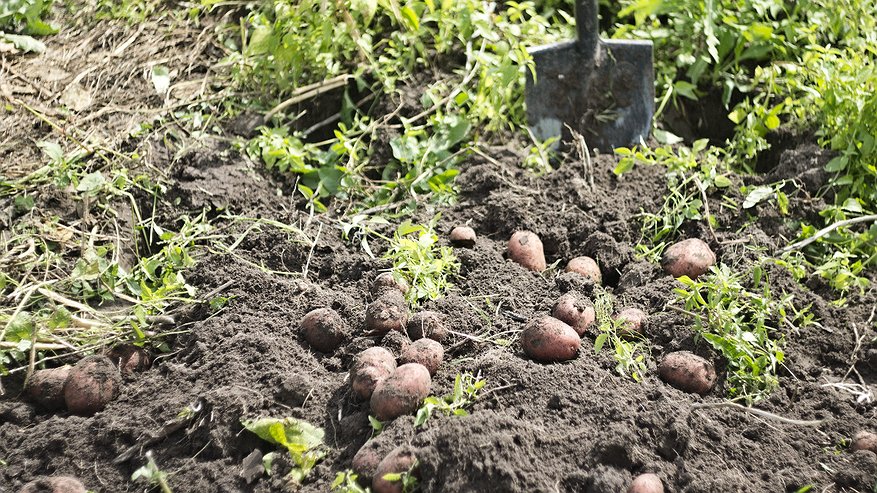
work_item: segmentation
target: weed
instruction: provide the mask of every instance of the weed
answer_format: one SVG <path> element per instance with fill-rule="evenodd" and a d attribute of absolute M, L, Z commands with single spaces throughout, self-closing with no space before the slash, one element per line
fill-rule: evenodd
<path fill-rule="evenodd" d="M 358 475 L 349 469 L 344 471 L 338 472 L 331 486 L 331 491 L 338 493 L 370 493 L 370 488 L 361 486 L 358 482 Z"/>
<path fill-rule="evenodd" d="M 486 386 L 486 380 L 468 373 L 456 375 L 453 392 L 442 397 L 432 396 L 426 398 L 423 404 L 418 410 L 415 417 L 414 426 L 418 427 L 423 426 L 436 411 L 449 415 L 462 416 L 468 415 L 466 408 L 472 405 L 477 398 L 479 390 Z"/>
<path fill-rule="evenodd" d="M 403 493 L 414 493 L 418 488 L 419 484 L 417 478 L 414 473 L 419 463 L 415 460 L 414 462 L 407 471 L 400 473 L 388 473 L 383 476 L 383 479 L 390 482 L 397 482 L 401 483 Z"/>
<path fill-rule="evenodd" d="M 147 459 L 147 463 L 139 468 L 132 474 L 131 479 L 132 481 L 136 481 L 140 479 L 144 479 L 150 484 L 160 489 L 162 493 L 173 493 L 167 481 L 167 473 L 160 470 L 155 460 L 151 451 L 147 451 L 145 455 Z"/>
<path fill-rule="evenodd" d="M 442 296 L 453 287 L 451 279 L 459 273 L 460 264 L 450 247 L 440 246 L 434 228 L 440 216 L 435 216 L 428 225 L 417 225 L 406 221 L 399 225 L 389 243 L 389 247 L 384 257 L 392 262 L 392 272 L 395 277 L 405 280 L 411 287 L 406 295 L 410 304 L 415 305 L 425 299 L 435 299 Z"/>
<path fill-rule="evenodd" d="M 723 355 L 728 362 L 728 393 L 731 398 L 745 400 L 749 405 L 766 397 L 779 386 L 778 371 L 784 360 L 785 335 L 807 326 L 813 321 L 808 308 L 796 310 L 791 294 L 775 298 L 770 288 L 766 273 L 761 265 L 754 266 L 748 276 L 751 280 L 751 288 L 744 285 L 744 277 L 724 265 L 712 267 L 709 273 L 694 280 L 684 276 L 678 279 L 684 287 L 675 289 L 679 301 L 683 303 L 685 311 L 694 317 L 696 333 Z"/>
<path fill-rule="evenodd" d="M 648 369 L 645 360 L 645 344 L 642 339 L 631 341 L 624 338 L 633 336 L 621 335 L 625 330 L 626 320 L 617 320 L 612 317 L 613 309 L 612 295 L 601 288 L 595 297 L 594 304 L 597 327 L 600 333 L 595 340 L 594 347 L 595 353 L 599 353 L 607 343 L 613 352 L 612 356 L 616 364 L 616 371 L 622 376 L 629 376 L 636 381 L 640 381 Z"/>
<path fill-rule="evenodd" d="M 293 467 L 287 478 L 290 484 L 294 486 L 300 485 L 314 467 L 325 455 L 323 448 L 324 430 L 304 421 L 293 418 L 260 418 L 255 420 L 242 422 L 244 428 L 270 443 L 283 447 L 289 452 Z"/>
<path fill-rule="evenodd" d="M 33 36 L 43 36 L 56 33 L 57 29 L 44 21 L 44 15 L 48 13 L 52 4 L 51 0 L 4 0 L 0 5 L 0 41 L 10 44 L 17 49 L 26 52 L 33 52 L 42 53 L 47 47 L 40 41 Z"/>

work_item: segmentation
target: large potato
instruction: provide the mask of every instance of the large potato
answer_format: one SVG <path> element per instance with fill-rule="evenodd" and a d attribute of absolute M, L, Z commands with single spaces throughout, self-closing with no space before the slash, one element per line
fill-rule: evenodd
<path fill-rule="evenodd" d="M 75 414 L 84 415 L 91 415 L 104 409 L 108 403 L 114 399 L 121 383 L 121 376 L 119 370 L 106 356 L 94 355 L 80 360 L 70 371 L 64 387 L 64 398 L 68 410 Z"/>
<path fill-rule="evenodd" d="M 384 290 L 380 296 L 367 307 L 366 314 L 366 327 L 375 334 L 382 334 L 392 331 L 397 331 L 404 332 L 408 317 L 408 311 L 407 304 L 403 295 L 397 290 Z"/>
<path fill-rule="evenodd" d="M 340 346 L 348 337 L 349 329 L 346 323 L 338 313 L 329 308 L 318 308 L 307 313 L 301 322 L 300 326 L 304 338 L 313 349 L 320 352 L 327 353 L 332 352 Z"/>
<path fill-rule="evenodd" d="M 444 348 L 440 343 L 428 338 L 425 338 L 415 341 L 402 351 L 400 358 L 401 364 L 412 363 L 418 363 L 426 367 L 430 375 L 434 375 L 442 362 L 444 354 Z"/>
<path fill-rule="evenodd" d="M 557 319 L 571 326 L 579 336 L 583 336 L 587 330 L 594 324 L 596 317 L 594 307 L 587 301 L 582 299 L 574 293 L 568 293 L 561 296 L 556 302 L 552 310 L 552 316 Z"/>
<path fill-rule="evenodd" d="M 396 448 L 391 452 L 379 463 L 372 480 L 372 489 L 374 493 L 403 493 L 403 487 L 401 481 L 391 481 L 385 478 L 386 475 L 392 473 L 401 474 L 410 472 L 416 475 L 416 464 L 417 460 L 412 449 L 407 446 L 402 446 Z"/>
<path fill-rule="evenodd" d="M 387 378 L 378 383 L 370 399 L 370 407 L 372 412 L 378 420 L 384 421 L 391 420 L 403 415 L 412 413 L 419 407 L 421 403 L 429 394 L 431 386 L 431 379 L 428 369 L 419 363 L 408 363 L 400 366 Z"/>
<path fill-rule="evenodd" d="M 622 325 L 619 331 L 619 335 L 626 335 L 643 334 L 644 326 L 647 319 L 647 315 L 644 311 L 637 308 L 629 307 L 625 307 L 613 316 L 617 321 L 621 321 Z"/>
<path fill-rule="evenodd" d="M 416 313 L 407 321 L 407 333 L 411 340 L 415 341 L 425 337 L 436 341 L 442 343 L 446 340 L 448 332 L 445 326 L 445 315 L 441 313 L 429 310 Z"/>
<path fill-rule="evenodd" d="M 28 483 L 21 489 L 19 493 L 86 493 L 87 489 L 78 479 L 68 476 L 55 476 L 51 477 L 41 478 Z"/>
<path fill-rule="evenodd" d="M 521 343 L 525 353 L 532 359 L 543 362 L 553 362 L 573 359 L 577 356 L 581 341 L 575 330 L 567 324 L 555 318 L 548 316 L 541 316 L 527 323 L 520 335 Z"/>
<path fill-rule="evenodd" d="M 602 283 L 602 275 L 599 267 L 593 258 L 584 256 L 574 258 L 569 261 L 565 271 L 570 272 L 574 272 L 591 279 L 598 285 Z"/>
<path fill-rule="evenodd" d="M 657 475 L 650 473 L 646 473 L 638 476 L 634 479 L 627 491 L 627 493 L 663 493 L 664 491 L 663 485 L 660 479 Z"/>
<path fill-rule="evenodd" d="M 531 232 L 527 231 L 517 231 L 512 236 L 508 243 L 508 254 L 510 259 L 530 270 L 540 272 L 546 269 L 547 266 L 542 243 L 538 236 Z"/>
<path fill-rule="evenodd" d="M 853 438 L 851 446 L 851 450 L 855 451 L 858 450 L 867 450 L 877 454 L 877 434 L 862 430 L 857 433 Z"/>
<path fill-rule="evenodd" d="M 708 271 L 709 267 L 715 264 L 716 260 L 716 256 L 705 242 L 696 238 L 684 240 L 672 245 L 665 250 L 661 261 L 661 265 L 665 272 L 675 277 L 687 276 L 693 280 Z"/>
<path fill-rule="evenodd" d="M 702 395 L 709 393 L 715 385 L 717 379 L 714 366 L 707 360 L 688 351 L 678 351 L 666 355 L 657 367 L 660 378 L 674 387 L 685 392 L 695 393 Z"/>
<path fill-rule="evenodd" d="M 65 384 L 70 372 L 71 367 L 66 365 L 58 368 L 38 370 L 33 373 L 27 383 L 25 391 L 30 400 L 45 410 L 56 410 L 65 407 L 64 390 Z"/>
<path fill-rule="evenodd" d="M 458 226 L 452 230 L 449 236 L 450 241 L 453 245 L 461 247 L 471 248 L 475 245 L 477 236 L 475 232 L 471 227 L 465 226 Z"/>
<path fill-rule="evenodd" d="M 393 354 L 383 347 L 373 347 L 365 350 L 358 354 L 355 358 L 350 372 L 351 380 L 351 387 L 355 394 L 365 400 L 370 398 L 374 390 L 377 383 L 387 378 L 397 367 Z"/>

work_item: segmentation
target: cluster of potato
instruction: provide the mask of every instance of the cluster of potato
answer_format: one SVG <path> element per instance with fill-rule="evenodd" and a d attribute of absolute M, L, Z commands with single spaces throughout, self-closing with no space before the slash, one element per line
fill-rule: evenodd
<path fill-rule="evenodd" d="M 121 382 L 121 375 L 141 370 L 148 366 L 148 357 L 143 349 L 130 345 L 121 345 L 112 349 L 105 355 L 94 355 L 83 358 L 72 367 L 68 365 L 56 368 L 37 370 L 32 374 L 25 387 L 25 393 L 32 402 L 47 411 L 66 409 L 74 414 L 88 416 L 103 410 L 117 395 Z"/>

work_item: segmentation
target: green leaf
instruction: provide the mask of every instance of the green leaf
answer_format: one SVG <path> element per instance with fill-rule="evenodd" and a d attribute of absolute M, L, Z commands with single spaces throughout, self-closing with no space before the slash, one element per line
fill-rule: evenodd
<path fill-rule="evenodd" d="M 153 65 L 151 72 L 151 78 L 153 86 L 157 94 L 164 96 L 168 91 L 170 84 L 170 79 L 169 70 L 166 66 L 160 65 Z"/>
<path fill-rule="evenodd" d="M 6 41 L 22 52 L 41 53 L 45 52 L 46 46 L 44 43 L 28 35 L 24 35 L 8 34 L 0 32 L 0 42 Z"/>
<path fill-rule="evenodd" d="M 608 338 L 608 334 L 604 333 L 602 333 L 595 339 L 594 348 L 595 353 L 599 353 L 604 345 Z"/>
<path fill-rule="evenodd" d="M 100 190 L 105 185 L 106 181 L 102 173 L 98 171 L 87 174 L 81 178 L 76 188 L 77 191 L 92 194 Z"/>
<path fill-rule="evenodd" d="M 747 195 L 742 206 L 745 210 L 753 207 L 762 201 L 773 195 L 774 189 L 769 186 L 758 186 L 750 191 Z"/>
<path fill-rule="evenodd" d="M 616 176 L 620 176 L 634 168 L 635 160 L 629 156 L 625 158 L 621 159 L 614 169 L 613 172 Z"/>
<path fill-rule="evenodd" d="M 378 4 L 378 0 L 351 0 L 350 7 L 353 12 L 357 12 L 363 17 L 363 23 L 367 26 L 369 25 L 377 12 Z"/>

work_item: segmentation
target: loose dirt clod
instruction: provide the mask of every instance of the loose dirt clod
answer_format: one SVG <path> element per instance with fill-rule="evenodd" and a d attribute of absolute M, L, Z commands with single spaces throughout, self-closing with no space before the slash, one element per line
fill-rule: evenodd
<path fill-rule="evenodd" d="M 50 411 L 60 409 L 65 406 L 64 391 L 64 386 L 71 370 L 70 366 L 66 365 L 58 368 L 39 370 L 35 371 L 28 382 L 25 390 L 30 400 L 42 408 Z"/>
<path fill-rule="evenodd" d="M 465 226 L 458 226 L 453 229 L 449 235 L 449 239 L 452 244 L 456 246 L 468 248 L 474 247 L 477 237 L 475 231 L 471 227 Z"/>
<path fill-rule="evenodd" d="M 115 397 L 121 384 L 121 376 L 119 370 L 106 356 L 94 355 L 82 359 L 71 369 L 64 387 L 64 397 L 67 408 L 71 413 L 88 416 L 103 410 Z"/>

